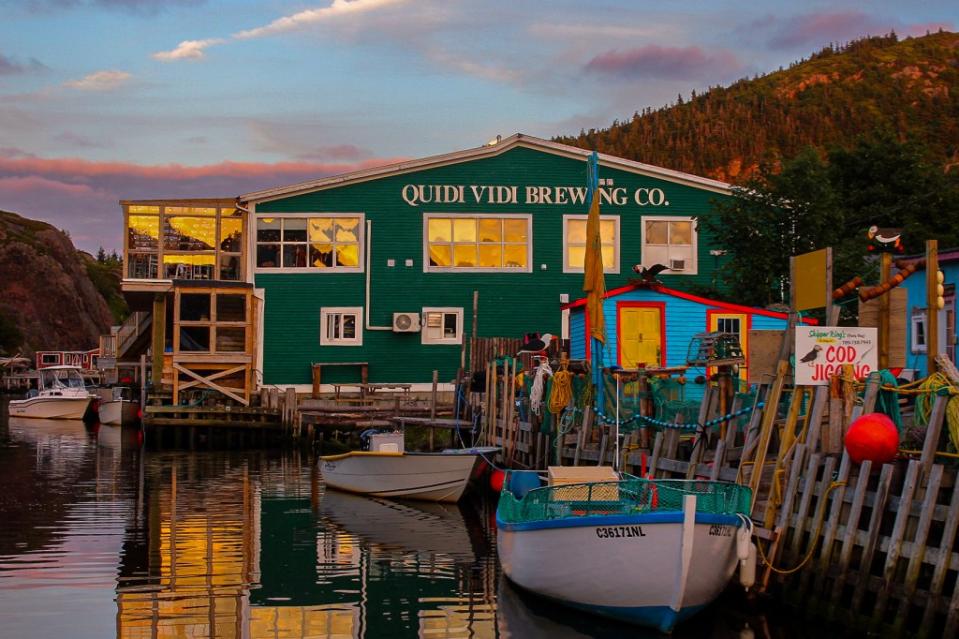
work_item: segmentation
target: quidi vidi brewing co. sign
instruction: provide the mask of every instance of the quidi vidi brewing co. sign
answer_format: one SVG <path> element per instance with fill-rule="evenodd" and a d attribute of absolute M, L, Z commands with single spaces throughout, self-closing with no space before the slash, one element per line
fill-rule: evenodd
<path fill-rule="evenodd" d="M 879 367 L 877 351 L 878 336 L 876 328 L 800 326 L 795 328 L 795 384 L 800 385 L 827 385 L 830 377 L 840 373 L 843 365 L 852 365 L 855 377 L 860 380 Z"/>

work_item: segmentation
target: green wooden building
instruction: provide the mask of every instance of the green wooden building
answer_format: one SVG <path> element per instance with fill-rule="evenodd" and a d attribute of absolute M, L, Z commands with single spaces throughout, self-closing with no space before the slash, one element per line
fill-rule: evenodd
<path fill-rule="evenodd" d="M 257 299 L 256 360 L 263 384 L 306 388 L 311 382 L 312 363 L 367 362 L 369 381 L 427 384 L 435 370 L 448 382 L 469 356 L 464 347 L 473 333 L 474 291 L 478 293 L 477 336 L 518 337 L 534 332 L 565 336 L 569 328 L 561 304 L 580 297 L 585 239 L 587 151 L 519 134 L 480 147 L 243 195 L 238 210 L 248 212 L 244 271 Z M 660 276 L 665 285 L 680 290 L 713 283 L 720 258 L 695 218 L 711 214 L 711 200 L 730 195 L 728 184 L 601 154 L 599 161 L 603 245 L 608 289 L 622 286 L 635 276 L 633 265 L 663 264 L 671 268 Z M 343 366 L 324 370 L 323 383 L 359 381 L 359 369 Z"/>

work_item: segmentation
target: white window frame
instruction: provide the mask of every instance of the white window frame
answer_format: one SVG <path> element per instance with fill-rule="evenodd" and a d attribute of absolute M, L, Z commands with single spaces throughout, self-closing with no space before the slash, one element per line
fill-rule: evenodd
<path fill-rule="evenodd" d="M 511 213 L 492 214 L 488 213 L 450 213 L 432 212 L 423 214 L 422 250 L 423 268 L 423 273 L 529 273 L 533 271 L 533 227 L 531 214 Z M 460 267 L 452 266 L 448 267 L 430 266 L 429 259 L 429 220 L 436 218 L 449 218 L 453 219 L 458 218 L 482 219 L 498 218 L 503 219 L 524 219 L 527 224 L 527 251 L 526 268 L 507 268 Z"/>
<path fill-rule="evenodd" d="M 320 310 L 320 342 L 321 346 L 362 346 L 363 340 L 363 307 L 322 307 Z M 331 316 L 336 315 L 353 315 L 355 319 L 356 335 L 354 338 L 328 337 L 328 322 Z"/>
<path fill-rule="evenodd" d="M 334 213 L 326 212 L 269 213 L 257 212 L 250 226 L 250 235 L 252 243 L 251 255 L 255 273 L 276 273 L 325 274 L 363 273 L 365 269 L 366 237 L 366 222 L 364 213 L 343 211 Z M 359 244 L 358 267 L 337 266 L 320 268 L 308 266 L 304 267 L 261 267 L 256 265 L 258 260 L 257 249 L 259 244 L 272 244 L 272 242 L 257 242 L 258 222 L 262 219 L 327 218 L 336 218 L 355 217 L 359 218 L 359 231 L 358 236 Z M 282 255 L 284 243 L 282 239 L 277 243 L 280 247 L 280 255 Z M 310 243 L 308 239 L 306 243 L 308 248 Z"/>
<path fill-rule="evenodd" d="M 620 247 L 621 243 L 620 232 L 620 215 L 600 215 L 600 221 L 614 221 L 614 264 L 610 265 L 604 264 L 604 273 L 611 274 L 616 274 L 620 273 Z M 584 273 L 584 267 L 571 267 L 568 263 L 568 222 L 571 220 L 587 220 L 589 215 L 575 214 L 563 215 L 563 233 L 562 237 L 563 249 L 562 264 L 563 266 L 562 273 Z"/>
<path fill-rule="evenodd" d="M 674 271 L 670 270 L 664 271 L 664 274 L 671 275 L 698 275 L 698 236 L 697 221 L 695 217 L 691 216 L 647 216 L 643 215 L 641 219 L 641 249 L 642 265 L 647 268 L 653 266 L 654 262 L 647 262 L 646 222 L 650 221 L 659 222 L 680 222 L 687 221 L 692 224 L 691 231 L 691 267 L 688 267 L 682 271 Z"/>
<path fill-rule="evenodd" d="M 463 317 L 463 307 L 422 307 L 421 335 L 421 343 L 424 345 L 458 345 L 462 344 L 464 332 Z M 433 338 L 428 335 L 428 313 L 433 313 L 456 314 L 457 318 L 457 334 L 455 338 Z"/>
<path fill-rule="evenodd" d="M 911 353 L 927 353 L 928 335 L 928 329 L 927 312 L 925 308 L 920 311 L 915 311 L 910 318 L 910 337 Z M 917 343 L 918 332 L 918 328 L 921 323 L 923 329 L 922 333 L 925 342 L 921 344 Z"/>

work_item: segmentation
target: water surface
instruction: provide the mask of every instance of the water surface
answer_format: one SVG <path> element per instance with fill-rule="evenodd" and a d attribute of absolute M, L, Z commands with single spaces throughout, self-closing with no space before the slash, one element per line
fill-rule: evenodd
<path fill-rule="evenodd" d="M 311 459 L 297 451 L 143 452 L 137 430 L 60 421 L 6 419 L 6 406 L 0 406 L 0 637 L 71 638 L 235 637 L 239 638 L 462 637 L 654 637 L 659 635 L 567 610 L 513 588 L 502 577 L 496 558 L 493 499 L 475 495 L 458 506 L 379 500 L 326 491 Z M 719 638 L 836 636 L 835 631 L 763 611 L 732 590 L 716 605 L 673 635 L 680 638 L 713 637 Z"/>

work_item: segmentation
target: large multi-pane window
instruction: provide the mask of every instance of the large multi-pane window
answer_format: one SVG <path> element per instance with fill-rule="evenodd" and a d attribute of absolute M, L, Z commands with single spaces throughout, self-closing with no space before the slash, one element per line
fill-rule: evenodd
<path fill-rule="evenodd" d="M 245 293 L 213 292 L 209 291 L 195 292 L 181 292 L 188 289 L 179 289 L 175 300 L 178 331 L 175 342 L 175 353 L 243 353 L 247 351 L 247 339 L 249 295 Z"/>
<path fill-rule="evenodd" d="M 261 217 L 257 219 L 256 244 L 256 263 L 258 269 L 290 269 L 348 271 L 362 271 L 362 260 L 363 215 L 299 215 L 286 217 Z"/>
<path fill-rule="evenodd" d="M 127 221 L 126 268 L 127 277 L 137 279 L 241 280 L 243 276 L 243 251 L 244 219 L 232 204 L 201 206 L 186 206 L 159 204 L 125 203 Z"/>
<path fill-rule="evenodd" d="M 428 271 L 466 270 L 489 271 L 516 271 L 529 272 L 531 264 L 531 217 L 519 215 L 480 215 L 476 216 L 454 215 L 424 215 L 425 237 L 424 269 Z"/>
<path fill-rule="evenodd" d="M 587 215 L 565 215 L 563 219 L 564 227 L 564 272 L 582 272 L 584 268 L 585 255 L 587 242 L 586 233 Z M 619 216 L 601 216 L 600 223 L 601 249 L 604 269 L 605 273 L 619 273 Z"/>
<path fill-rule="evenodd" d="M 648 268 L 656 264 L 662 264 L 669 268 L 668 274 L 697 274 L 697 235 L 694 218 L 688 217 L 648 217 L 643 217 L 642 238 L 642 265 Z"/>

